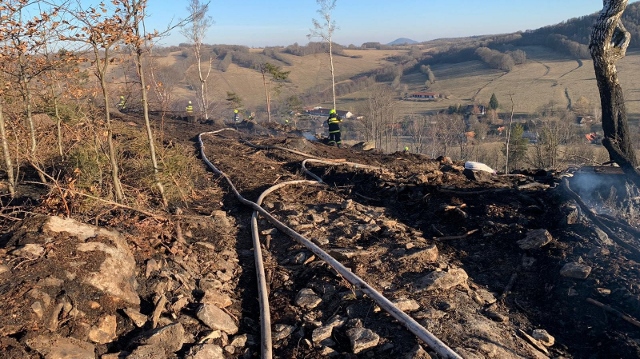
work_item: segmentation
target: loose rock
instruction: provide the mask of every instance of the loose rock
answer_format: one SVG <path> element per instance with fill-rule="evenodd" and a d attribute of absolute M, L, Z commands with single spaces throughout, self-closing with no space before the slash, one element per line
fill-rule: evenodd
<path fill-rule="evenodd" d="M 350 328 L 346 333 L 350 340 L 352 350 L 355 355 L 367 349 L 377 346 L 380 338 L 379 335 L 368 329 L 362 328 Z"/>
<path fill-rule="evenodd" d="M 591 271 L 591 267 L 586 265 L 575 262 L 571 262 L 564 265 L 560 272 L 563 277 L 579 279 L 586 279 L 589 275 Z"/>

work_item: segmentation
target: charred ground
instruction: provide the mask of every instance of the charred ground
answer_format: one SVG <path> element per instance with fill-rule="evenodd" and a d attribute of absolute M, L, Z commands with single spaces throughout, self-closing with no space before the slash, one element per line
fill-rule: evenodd
<path fill-rule="evenodd" d="M 263 207 L 284 223 L 315 242 L 390 299 L 397 302 L 412 301 L 418 307 L 406 309 L 416 320 L 464 357 L 639 358 L 640 338 L 634 318 L 640 318 L 640 275 L 637 234 L 624 219 L 600 215 L 615 238 L 603 233 L 563 184 L 561 174 L 543 171 L 497 176 L 465 173 L 462 163 L 405 153 L 388 154 L 327 146 L 275 125 L 248 124 L 203 136 L 205 156 L 230 179 L 244 198 L 254 201 L 267 187 L 288 180 L 310 179 L 301 171 L 301 162 L 309 156 L 379 167 L 374 169 L 342 164 L 307 164 L 308 169 L 324 180 L 325 186 L 286 186 L 267 198 Z M 81 255 L 58 239 L 59 246 L 45 246 L 46 255 L 33 259 L 22 257 L 13 250 L 38 240 L 30 238 L 44 232 L 26 220 L 47 213 L 45 199 L 52 195 L 37 187 L 27 201 L 5 203 L 2 282 L 0 286 L 3 340 L 0 345 L 7 358 L 38 358 L 48 356 L 33 339 L 67 337 L 93 343 L 96 357 L 140 357 L 146 334 L 154 328 L 181 322 L 186 333 L 179 349 L 166 352 L 166 357 L 186 357 L 213 331 L 195 317 L 211 282 L 231 301 L 223 307 L 239 327 L 237 335 L 246 335 L 243 343 L 235 342 L 231 332 L 207 340 L 225 349 L 222 357 L 259 357 L 259 315 L 249 220 L 252 211 L 237 200 L 224 180 L 212 173 L 201 181 L 198 198 L 170 216 L 171 222 L 162 222 L 125 209 L 115 209 L 107 213 L 78 215 L 78 220 L 125 233 L 135 259 L 140 313 L 148 318 L 147 325 L 134 326 L 121 301 L 109 302 L 107 296 L 65 284 L 58 286 L 42 284 L 43 279 L 64 276 L 57 268 Z M 362 357 L 392 358 L 438 356 L 299 243 L 273 230 L 263 218 L 260 223 L 267 270 L 274 334 L 274 355 L 281 358 Z M 215 125 L 169 120 L 165 129 L 166 140 L 192 144 L 197 152 L 197 134 L 222 128 Z M 33 315 L 34 287 L 54 298 L 65 296 L 85 314 L 82 318 L 45 308 L 45 316 Z M 448 288 L 426 289 L 419 285 L 430 272 L 447 272 L 462 268 L 469 278 Z M 90 340 L 87 327 L 97 327 L 107 312 L 117 317 L 116 337 L 104 343 Z M 361 350 L 353 348 L 349 329 L 366 328 L 380 337 L 375 346 Z M 302 306 L 295 299 L 304 288 L 313 290 L 322 301 L 313 308 Z M 550 347 L 527 341 L 534 329 L 544 329 L 556 339 Z M 539 247 L 523 245 L 521 241 L 545 230 L 551 240 Z M 330 330 L 330 337 L 315 341 L 314 330 L 331 324 L 339 317 L 344 322 Z M 584 279 L 565 273 L 567 264 L 590 269 Z M 61 321 L 52 327 L 50 311 Z M 101 261 L 87 257 L 83 261 Z"/>

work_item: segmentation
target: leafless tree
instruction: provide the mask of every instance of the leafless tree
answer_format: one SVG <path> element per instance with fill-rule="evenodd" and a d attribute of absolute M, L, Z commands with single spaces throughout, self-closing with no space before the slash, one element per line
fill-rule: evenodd
<path fill-rule="evenodd" d="M 460 147 L 461 154 L 464 152 L 466 140 L 465 135 L 465 125 L 463 117 L 457 114 L 446 114 L 440 113 L 433 117 L 436 123 L 433 127 L 436 134 L 437 142 L 441 151 L 438 155 L 451 156 L 452 149 L 456 146 Z"/>
<path fill-rule="evenodd" d="M 538 135 L 537 141 L 532 145 L 533 149 L 531 161 L 536 168 L 549 168 L 554 169 L 558 168 L 559 162 L 561 158 L 560 151 L 561 146 L 569 143 L 573 135 L 574 131 L 572 131 L 571 123 L 565 119 L 554 117 L 552 118 L 543 118 L 536 122 L 534 130 Z"/>
<path fill-rule="evenodd" d="M 37 164 L 36 150 L 37 146 L 37 138 L 33 118 L 33 98 L 34 90 L 33 82 L 45 72 L 51 70 L 52 65 L 45 55 L 48 39 L 60 23 L 52 20 L 58 13 L 58 8 L 52 8 L 32 16 L 30 12 L 34 4 L 21 0 L 4 0 L 0 6 L 0 24 L 2 28 L 0 32 L 0 71 L 6 74 L 8 79 L 14 82 L 21 96 L 30 136 L 29 156 L 31 161 Z M 45 176 L 38 171 L 41 181 L 46 182 Z"/>
<path fill-rule="evenodd" d="M 511 109 L 509 121 L 509 126 L 508 124 L 507 131 L 505 145 L 505 173 L 509 173 L 509 160 L 510 148 L 509 150 L 511 140 L 512 128 L 514 113 L 514 106 L 513 95 L 509 93 L 511 104 Z"/>
<path fill-rule="evenodd" d="M 431 120 L 429 116 L 423 115 L 412 115 L 405 118 L 406 127 L 406 131 L 411 140 L 413 149 L 417 153 L 425 153 L 427 143 L 429 131 L 429 127 Z"/>
<path fill-rule="evenodd" d="M 635 168 L 638 163 L 630 138 L 627 117 L 622 88 L 619 81 L 615 64 L 618 60 L 624 57 L 630 42 L 630 34 L 625 28 L 621 21 L 621 17 L 628 4 L 628 0 L 603 0 L 603 8 L 592 30 L 589 49 L 593 60 L 595 73 L 600 95 L 602 111 L 602 122 L 604 133 L 603 145 L 609 153 L 611 160 L 615 161 L 636 184 L 640 186 L 640 172 Z"/>
<path fill-rule="evenodd" d="M 313 38 L 318 37 L 327 42 L 329 46 L 329 50 L 330 68 L 332 80 L 333 106 L 334 110 L 336 107 L 336 101 L 335 78 L 333 57 L 332 48 L 332 37 L 334 32 L 337 28 L 335 22 L 332 18 L 332 12 L 335 8 L 336 4 L 336 0 L 316 0 L 320 8 L 317 12 L 321 15 L 321 20 L 312 19 L 313 25 L 314 27 L 308 37 Z"/>
<path fill-rule="evenodd" d="M 389 145 L 388 135 L 393 130 L 394 118 L 395 93 L 388 85 L 378 84 L 369 89 L 365 103 L 359 111 L 364 114 L 362 121 L 365 131 L 365 140 L 374 142 L 377 148 L 385 149 L 383 144 Z"/>
<path fill-rule="evenodd" d="M 132 14 L 123 10 L 125 0 L 115 0 L 111 3 L 116 7 L 110 10 L 103 2 L 96 8 L 92 7 L 84 8 L 82 3 L 78 0 L 76 10 L 66 9 L 81 24 L 70 29 L 70 34 L 63 39 L 70 41 L 80 41 L 89 46 L 93 52 L 93 59 L 94 72 L 99 81 L 102 92 L 105 110 L 105 115 L 110 166 L 116 201 L 120 202 L 124 201 L 124 193 L 119 176 L 119 167 L 113 133 L 111 117 L 111 104 L 109 98 L 108 84 L 107 80 L 109 65 L 113 59 L 111 52 L 123 41 L 125 36 L 130 32 Z"/>
<path fill-rule="evenodd" d="M 3 111 L 2 97 L 0 97 L 0 138 L 2 141 L 2 151 L 4 160 L 4 164 L 6 167 L 6 171 L 8 178 L 8 186 L 9 192 L 11 197 L 15 197 L 16 193 L 16 185 L 14 168 L 13 163 L 9 149 L 8 141 Z"/>
<path fill-rule="evenodd" d="M 199 97 L 198 101 L 202 111 L 204 118 L 208 120 L 209 103 L 207 82 L 212 71 L 213 57 L 210 55 L 205 69 L 203 65 L 203 43 L 207 30 L 212 26 L 213 22 L 212 18 L 207 15 L 209 8 L 209 3 L 201 3 L 200 0 L 190 0 L 188 7 L 189 15 L 192 20 L 183 26 L 181 32 L 192 44 L 198 71 L 198 76 L 200 84 Z"/>

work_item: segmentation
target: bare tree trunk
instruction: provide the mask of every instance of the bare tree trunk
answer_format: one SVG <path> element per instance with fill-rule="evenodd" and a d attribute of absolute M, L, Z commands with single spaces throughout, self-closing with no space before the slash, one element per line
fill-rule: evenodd
<path fill-rule="evenodd" d="M 61 127 L 62 120 L 60 116 L 57 97 L 52 83 L 51 85 L 51 89 L 53 101 L 56 120 L 56 126 L 57 142 L 58 152 L 61 158 L 65 157 L 62 144 L 62 125 Z"/>
<path fill-rule="evenodd" d="M 136 65 L 140 79 L 141 92 L 142 96 L 143 111 L 149 146 L 150 153 L 154 174 L 154 179 L 162 199 L 163 204 L 166 208 L 168 205 L 164 190 L 164 187 L 160 179 L 158 163 L 156 157 L 155 140 L 151 126 L 149 117 L 148 94 L 142 61 L 142 54 L 141 56 L 142 49 L 138 46 L 136 49 Z"/>
<path fill-rule="evenodd" d="M 124 194 L 121 183 L 119 179 L 119 168 L 117 158 L 117 154 L 113 138 L 113 130 L 111 121 L 108 89 L 106 79 L 107 68 L 109 61 L 108 52 L 104 49 L 104 64 L 100 65 L 96 63 L 99 68 L 97 71 L 100 79 L 100 83 L 104 97 L 106 125 L 107 129 L 107 141 L 109 153 L 109 158 L 111 169 L 112 182 L 113 182 L 115 198 L 118 203 L 122 203 L 124 200 Z M 96 61 L 99 61 L 99 56 L 98 47 L 94 47 L 94 52 L 96 57 Z"/>
<path fill-rule="evenodd" d="M 270 96 L 269 92 L 268 85 L 265 73 L 267 71 L 263 68 L 261 68 L 262 75 L 263 79 L 263 83 L 265 92 L 266 108 L 267 108 L 268 120 L 269 124 L 271 121 L 271 117 L 270 100 Z"/>
<path fill-rule="evenodd" d="M 10 152 L 9 150 L 8 141 L 6 133 L 5 124 L 3 113 L 2 103 L 0 101 L 0 138 L 2 142 L 2 148 L 4 159 L 5 165 L 7 169 L 8 182 L 9 192 L 12 198 L 14 198 L 16 194 L 16 190 L 15 188 L 16 184 L 14 176 L 14 170 Z"/>
<path fill-rule="evenodd" d="M 332 51 L 332 46 L 331 35 L 329 38 L 329 51 L 330 65 L 332 80 L 332 85 L 333 105 L 333 109 L 336 109 L 336 97 L 335 82 L 335 78 L 334 65 Z"/>
<path fill-rule="evenodd" d="M 21 75 L 21 83 L 23 95 L 23 98 L 25 102 L 26 114 L 27 123 L 29 128 L 30 134 L 30 142 L 31 142 L 29 154 L 30 159 L 34 164 L 38 164 L 37 149 L 37 143 L 35 126 L 33 121 L 31 92 L 30 91 L 28 82 L 25 75 Z M 46 177 L 42 173 L 41 171 L 36 171 L 38 175 L 41 182 L 46 183 L 47 181 Z M 21 70 L 26 72 L 26 69 Z M 20 66 L 23 67 L 22 63 Z"/>
<path fill-rule="evenodd" d="M 630 41 L 630 34 L 623 25 L 620 19 L 628 3 L 628 0 L 603 0 L 603 8 L 598 19 L 594 25 L 591 34 L 590 49 L 601 100 L 602 114 L 602 122 L 604 133 L 603 145 L 609 153 L 611 160 L 615 161 L 636 184 L 640 186 L 640 172 L 636 171 L 637 161 L 630 137 L 625 104 L 622 89 L 620 85 L 615 64 L 620 59 L 624 57 Z"/>
<path fill-rule="evenodd" d="M 514 113 L 514 104 L 512 95 L 510 95 L 511 105 L 511 109 L 509 125 L 507 130 L 506 139 L 505 150 L 506 148 L 505 155 L 506 158 L 505 163 L 505 174 L 510 172 L 509 171 L 509 151 L 510 139 L 512 130 L 512 126 Z"/>

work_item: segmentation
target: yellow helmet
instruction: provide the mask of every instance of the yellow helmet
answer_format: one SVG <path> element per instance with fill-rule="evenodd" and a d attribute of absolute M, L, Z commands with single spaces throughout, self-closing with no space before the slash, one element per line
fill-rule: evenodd
<path fill-rule="evenodd" d="M 234 113 L 238 113 L 238 110 L 236 109 L 235 108 Z"/>
<path fill-rule="evenodd" d="M 336 110 L 335 109 L 331 109 L 329 112 L 329 114 L 336 114 Z"/>

